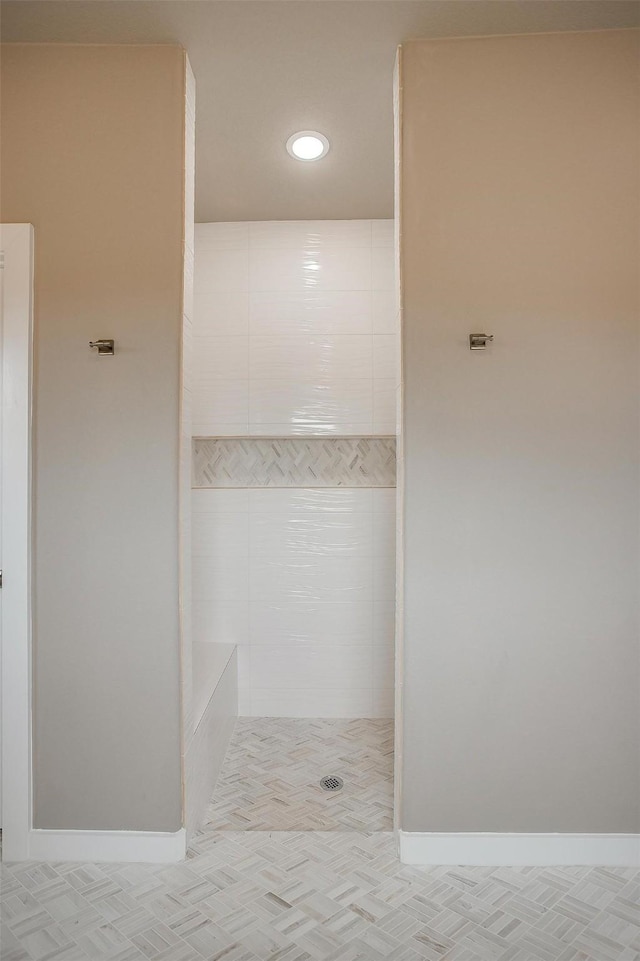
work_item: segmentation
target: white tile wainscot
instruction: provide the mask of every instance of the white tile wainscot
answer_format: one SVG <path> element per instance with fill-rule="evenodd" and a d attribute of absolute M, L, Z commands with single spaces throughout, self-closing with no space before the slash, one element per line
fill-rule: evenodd
<path fill-rule="evenodd" d="M 260 489 L 210 489 L 193 491 L 193 625 L 195 642 L 219 641 L 237 645 L 239 714 L 247 716 L 315 717 L 389 717 L 393 715 L 395 489 Z"/>

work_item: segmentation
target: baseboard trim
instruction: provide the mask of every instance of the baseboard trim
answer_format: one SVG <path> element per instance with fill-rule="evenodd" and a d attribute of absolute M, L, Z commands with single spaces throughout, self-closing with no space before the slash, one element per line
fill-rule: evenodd
<path fill-rule="evenodd" d="M 136 862 L 157 863 L 171 863 L 183 860 L 186 855 L 186 832 L 184 828 L 172 833 L 121 831 L 81 831 L 33 829 L 28 834 L 28 859 L 42 861 Z"/>
<path fill-rule="evenodd" d="M 399 831 L 399 852 L 402 863 L 412 865 L 536 866 L 557 865 L 596 865 L 640 867 L 640 834 L 579 834 L 421 833 Z"/>

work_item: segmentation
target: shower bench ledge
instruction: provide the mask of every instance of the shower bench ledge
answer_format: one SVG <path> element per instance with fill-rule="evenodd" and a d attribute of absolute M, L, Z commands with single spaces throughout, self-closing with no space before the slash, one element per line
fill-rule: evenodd
<path fill-rule="evenodd" d="M 192 651 L 193 677 L 193 703 L 194 729 L 197 728 L 236 650 L 236 646 L 232 644 L 195 642 Z"/>
<path fill-rule="evenodd" d="M 230 644 L 201 642 L 193 644 L 192 653 L 193 681 L 192 695 L 193 721 L 193 732 L 186 745 L 185 766 L 185 822 L 188 842 L 203 824 L 211 796 L 224 759 L 225 753 L 237 719 L 237 657 L 235 645 Z"/>

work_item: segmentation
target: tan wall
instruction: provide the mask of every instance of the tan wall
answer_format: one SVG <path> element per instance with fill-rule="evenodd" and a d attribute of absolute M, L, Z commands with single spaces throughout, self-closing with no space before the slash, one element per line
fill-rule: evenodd
<path fill-rule="evenodd" d="M 404 279 L 405 467 L 405 711 L 401 827 L 410 832 L 634 832 L 640 830 L 640 715 L 638 681 L 638 217 L 638 32 L 616 32 L 410 42 L 402 49 L 402 258 Z M 496 343 L 485 353 L 470 353 L 466 337 L 474 331 L 494 333 Z"/>
<path fill-rule="evenodd" d="M 36 378 L 35 382 L 34 751 L 35 827 L 44 828 L 174 830 L 181 825 L 177 545 L 178 497 L 179 340 L 181 319 L 184 78 L 184 52 L 176 46 L 9 45 L 2 50 L 2 221 L 31 222 L 35 228 Z M 87 348 L 89 339 L 115 337 L 116 356 L 99 358 Z"/>

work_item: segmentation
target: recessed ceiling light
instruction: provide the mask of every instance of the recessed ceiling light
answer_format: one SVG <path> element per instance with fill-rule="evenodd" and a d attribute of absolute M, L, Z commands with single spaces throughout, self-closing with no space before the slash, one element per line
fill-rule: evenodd
<path fill-rule="evenodd" d="M 286 145 L 287 150 L 290 155 L 296 159 L 307 162 L 319 160 L 327 154 L 330 148 L 330 144 L 327 138 L 322 134 L 316 131 L 307 130 L 295 133 L 288 138 Z"/>

